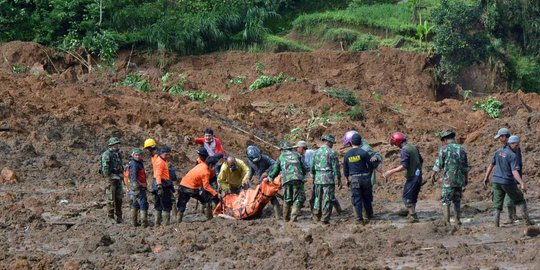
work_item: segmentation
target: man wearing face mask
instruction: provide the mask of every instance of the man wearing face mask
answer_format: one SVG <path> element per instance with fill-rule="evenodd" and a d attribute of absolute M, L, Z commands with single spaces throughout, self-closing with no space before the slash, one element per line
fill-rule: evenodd
<path fill-rule="evenodd" d="M 106 190 L 108 217 L 114 219 L 116 213 L 116 223 L 122 223 L 122 188 L 123 168 L 121 155 L 118 147 L 121 141 L 116 137 L 111 137 L 108 142 L 108 148 L 101 156 L 101 164 L 100 173 L 108 179 Z"/>
<path fill-rule="evenodd" d="M 229 156 L 226 162 L 222 166 L 218 178 L 218 183 L 220 188 L 226 193 L 230 193 L 239 194 L 242 186 L 248 183 L 249 179 L 250 170 L 248 166 L 241 160 L 231 156 Z"/>
<path fill-rule="evenodd" d="M 261 153 L 260 149 L 257 146 L 249 145 L 246 150 L 248 159 L 248 164 L 250 171 L 248 178 L 250 182 L 256 185 L 260 184 L 263 179 L 269 172 L 273 167 L 276 162 L 270 157 Z M 270 201 L 273 207 L 274 215 L 276 219 L 281 219 L 281 207 L 277 198 L 274 196 Z"/>

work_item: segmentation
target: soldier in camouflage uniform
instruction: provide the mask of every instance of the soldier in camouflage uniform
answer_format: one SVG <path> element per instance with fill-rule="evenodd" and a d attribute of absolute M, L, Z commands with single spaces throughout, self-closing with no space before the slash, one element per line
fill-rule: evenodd
<path fill-rule="evenodd" d="M 432 170 L 434 171 L 431 176 L 431 182 L 435 184 L 437 172 L 441 174 L 442 182 L 443 186 L 442 187 L 441 197 L 444 210 L 444 222 L 449 225 L 450 221 L 450 204 L 453 203 L 456 217 L 456 223 L 460 226 L 461 208 L 460 208 L 463 189 L 464 189 L 467 184 L 468 180 L 468 174 L 469 168 L 467 156 L 465 149 L 455 141 L 455 132 L 449 130 L 438 133 L 443 145 L 440 150 L 434 166 Z"/>
<path fill-rule="evenodd" d="M 280 148 L 284 151 L 279 157 L 269 174 L 269 178 L 272 179 L 276 177 L 281 172 L 281 183 L 284 190 L 284 202 L 283 216 L 285 221 L 289 221 L 296 222 L 299 213 L 305 201 L 304 180 L 306 173 L 302 159 L 302 156 L 296 152 L 292 151 L 291 152 L 292 146 L 289 142 L 282 142 Z"/>
<path fill-rule="evenodd" d="M 116 213 L 116 223 L 122 223 L 122 188 L 123 168 L 121 156 L 118 146 L 120 144 L 120 140 L 115 137 L 111 137 L 108 142 L 108 148 L 101 156 L 101 174 L 108 179 L 108 183 L 106 189 L 107 206 L 109 219 L 110 218 L 114 219 Z"/>
<path fill-rule="evenodd" d="M 335 143 L 335 136 L 328 134 L 322 137 L 324 144 L 315 153 L 312 161 L 311 172 L 314 177 L 315 191 L 315 198 L 313 210 L 313 217 L 316 222 L 320 220 L 327 225 L 329 222 L 332 210 L 332 202 L 335 198 L 335 189 L 336 183 L 339 189 L 341 189 L 341 174 L 339 166 L 339 162 L 337 153 L 331 149 Z"/>

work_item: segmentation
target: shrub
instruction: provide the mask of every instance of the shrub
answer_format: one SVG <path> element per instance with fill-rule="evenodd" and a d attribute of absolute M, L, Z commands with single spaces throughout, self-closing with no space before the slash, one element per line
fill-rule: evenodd
<path fill-rule="evenodd" d="M 347 113 L 351 120 L 354 121 L 360 121 L 365 119 L 365 113 L 363 107 L 356 105 L 357 106 L 352 106 Z"/>
<path fill-rule="evenodd" d="M 517 56 L 512 59 L 511 64 L 512 84 L 512 89 L 522 89 L 526 91 L 532 91 L 540 93 L 540 63 L 537 59 L 533 57 L 521 56 Z"/>
<path fill-rule="evenodd" d="M 380 39 L 377 37 L 370 34 L 365 34 L 361 36 L 349 47 L 349 51 L 362 51 L 373 50 L 378 48 L 380 43 Z"/>
<path fill-rule="evenodd" d="M 273 35 L 266 35 L 266 36 L 262 44 L 258 49 L 263 51 L 276 52 L 274 53 L 280 52 L 284 52 L 288 51 L 293 52 L 309 52 L 313 50 L 309 47 L 304 45 L 288 39 Z"/>
<path fill-rule="evenodd" d="M 128 74 L 124 80 L 120 85 L 127 86 L 131 87 L 143 92 L 148 93 L 152 92 L 153 90 L 149 83 L 147 79 L 143 79 L 143 78 L 142 74 Z"/>
<path fill-rule="evenodd" d="M 295 79 L 291 77 L 287 78 L 283 73 L 280 73 L 276 76 L 270 76 L 262 75 L 257 79 L 249 86 L 249 90 L 252 91 L 267 87 L 290 80 Z"/>
<path fill-rule="evenodd" d="M 478 110 L 482 110 L 486 112 L 491 118 L 499 118 L 500 116 L 500 108 L 502 107 L 502 103 L 495 98 L 490 96 L 480 101 L 475 102 L 475 103 L 472 109 L 475 111 Z"/>
<path fill-rule="evenodd" d="M 329 29 L 324 35 L 324 39 L 331 42 L 346 42 L 350 44 L 357 40 L 358 36 L 362 34 L 357 31 L 346 28 L 336 28 L 334 29 Z"/>
<path fill-rule="evenodd" d="M 398 0 L 352 0 L 349 5 L 349 7 L 355 8 L 364 6 L 368 5 L 385 4 L 394 4 L 400 1 Z"/>
<path fill-rule="evenodd" d="M 358 104 L 358 99 L 355 93 L 352 91 L 348 89 L 340 88 L 329 88 L 322 91 L 329 97 L 340 99 L 346 104 L 350 106 L 353 106 Z"/>

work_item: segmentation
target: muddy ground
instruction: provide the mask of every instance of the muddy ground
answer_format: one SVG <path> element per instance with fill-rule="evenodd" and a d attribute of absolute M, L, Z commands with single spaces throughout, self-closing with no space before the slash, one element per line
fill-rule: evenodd
<path fill-rule="evenodd" d="M 90 75 L 75 58 L 32 43 L 13 42 L 0 45 L 0 127 L 10 128 L 0 133 L 0 169 L 8 167 L 17 174 L 17 183 L 2 183 L 0 187 L 0 246 L 0 269 L 246 269 L 412 269 L 540 269 L 540 238 L 525 237 L 523 222 L 496 228 L 491 224 L 490 193 L 481 186 L 481 178 L 492 153 L 499 145 L 493 138 L 499 128 L 505 126 L 522 137 L 525 179 L 531 188 L 526 195 L 533 219 L 540 222 L 540 146 L 540 98 L 537 94 L 511 93 L 494 94 L 503 104 L 501 119 L 492 119 L 483 112 L 470 110 L 479 97 L 464 100 L 436 91 L 432 68 L 424 55 L 388 49 L 359 53 L 316 52 L 310 53 L 252 54 L 231 52 L 181 58 L 128 51 L 121 53 L 114 69 L 94 67 Z M 400 196 L 403 180 L 399 177 L 380 182 L 375 191 L 376 221 L 366 226 L 355 225 L 348 189 L 344 188 L 336 193 L 345 209 L 345 214 L 333 217 L 330 225 L 313 224 L 306 207 L 298 224 L 289 224 L 272 219 L 268 208 L 260 220 L 238 221 L 218 218 L 205 222 L 202 214 L 195 212 L 192 202 L 184 223 L 157 228 L 134 228 L 127 224 L 127 203 L 124 208 L 126 222 L 117 225 L 106 218 L 102 179 L 97 174 L 99 156 L 110 136 L 121 136 L 124 156 L 150 136 L 175 149 L 175 165 L 181 176 L 194 165 L 196 146 L 184 144 L 184 135 L 200 135 L 205 127 L 213 127 L 229 153 L 243 158 L 245 146 L 254 143 L 276 158 L 279 153 L 273 146 L 281 139 L 307 138 L 311 147 L 320 144 L 319 136 L 330 131 L 340 139 L 346 130 L 356 128 L 385 158 L 385 167 L 389 168 L 398 164 L 398 151 L 388 145 L 387 138 L 392 131 L 399 130 L 407 134 L 411 142 L 417 144 L 426 161 L 423 169 L 428 172 L 440 145 L 434 134 L 439 130 L 451 128 L 457 131 L 467 149 L 472 167 L 471 182 L 464 195 L 464 222 L 462 226 L 445 226 L 440 223 L 439 185 L 425 184 L 418 207 L 421 223 L 408 224 L 398 212 L 402 207 Z M 165 71 L 186 74 L 185 89 L 206 91 L 220 95 L 221 99 L 202 104 L 158 91 L 148 95 L 120 85 L 126 74 L 136 72 L 149 76 L 151 84 L 157 88 Z M 355 90 L 365 111 L 365 120 L 351 121 L 343 114 L 351 108 L 344 103 L 321 92 L 331 86 Z M 264 74 L 273 75 L 282 72 L 295 80 L 252 92 L 247 88 L 257 77 L 256 62 L 265 63 Z M 16 64 L 26 67 L 25 72 L 14 74 L 11 67 Z M 310 121 L 322 115 L 329 120 L 310 125 Z M 300 135 L 289 132 L 295 128 L 302 128 Z M 239 77 L 244 78 L 239 84 L 230 82 Z"/>

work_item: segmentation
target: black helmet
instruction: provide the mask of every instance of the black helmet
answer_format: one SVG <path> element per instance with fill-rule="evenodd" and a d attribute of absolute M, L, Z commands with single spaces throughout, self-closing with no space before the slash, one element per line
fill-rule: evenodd
<path fill-rule="evenodd" d="M 261 152 L 259 148 L 251 145 L 247 147 L 247 156 L 250 160 L 254 162 L 258 162 L 261 158 Z"/>

